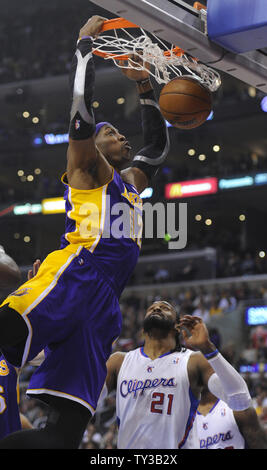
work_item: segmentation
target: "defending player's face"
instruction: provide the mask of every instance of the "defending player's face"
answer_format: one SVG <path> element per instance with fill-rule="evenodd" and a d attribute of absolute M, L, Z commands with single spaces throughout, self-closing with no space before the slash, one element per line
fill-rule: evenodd
<path fill-rule="evenodd" d="M 163 301 L 157 301 L 152 304 L 147 310 L 144 320 L 143 326 L 144 328 L 144 332 L 150 333 L 154 329 L 160 329 L 164 332 L 168 332 L 173 329 L 176 323 L 176 312 L 172 305 L 167 302 Z"/>
<path fill-rule="evenodd" d="M 123 165 L 131 160 L 131 147 L 129 143 L 126 139 L 124 135 L 120 134 L 118 130 L 112 126 L 105 125 L 99 132 L 96 138 L 96 144 L 99 149 L 103 154 L 111 165 L 120 169 L 123 168 Z"/>

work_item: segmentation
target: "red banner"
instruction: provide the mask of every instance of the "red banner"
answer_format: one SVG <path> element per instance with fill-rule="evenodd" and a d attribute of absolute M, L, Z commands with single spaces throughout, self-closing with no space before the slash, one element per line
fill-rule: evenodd
<path fill-rule="evenodd" d="M 218 189 L 218 178 L 206 178 L 204 179 L 195 180 L 173 183 L 167 184 L 165 187 L 165 199 L 183 198 L 217 193 Z"/>

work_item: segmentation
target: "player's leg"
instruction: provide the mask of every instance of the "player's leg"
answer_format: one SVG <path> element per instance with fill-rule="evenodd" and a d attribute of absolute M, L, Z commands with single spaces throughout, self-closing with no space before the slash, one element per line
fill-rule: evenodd
<path fill-rule="evenodd" d="M 40 267 L 36 276 L 26 282 L 4 300 L 0 307 L 0 349 L 8 361 L 16 367 L 22 367 L 26 360 L 30 360 L 34 357 L 50 342 L 62 341 L 75 327 L 76 318 L 71 314 L 76 305 L 75 301 L 71 304 L 69 300 L 70 285 L 76 287 L 75 280 L 75 272 L 80 266 L 77 259 L 78 255 L 70 250 L 58 250 L 49 254 Z"/>
<path fill-rule="evenodd" d="M 4 438 L 0 443 L 0 449 L 78 449 L 87 425 L 92 416 L 89 410 L 83 406 L 71 400 L 56 397 L 52 397 L 51 403 L 50 412 L 46 426 L 42 429 L 34 429 L 15 432 Z"/>

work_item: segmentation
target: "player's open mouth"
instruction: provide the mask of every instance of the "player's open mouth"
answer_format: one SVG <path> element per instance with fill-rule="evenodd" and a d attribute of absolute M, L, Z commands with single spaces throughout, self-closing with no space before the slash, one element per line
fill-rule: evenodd
<path fill-rule="evenodd" d="M 124 142 L 124 146 L 123 144 L 124 148 L 126 148 L 127 150 L 131 150 L 132 148 L 129 143 L 130 142 L 126 142 L 125 144 Z"/>

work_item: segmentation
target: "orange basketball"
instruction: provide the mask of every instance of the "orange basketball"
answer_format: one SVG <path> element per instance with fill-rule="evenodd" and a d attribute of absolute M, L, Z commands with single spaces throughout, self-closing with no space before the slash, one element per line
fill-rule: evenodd
<path fill-rule="evenodd" d="M 196 79 L 187 76 L 183 76 L 174 79 L 165 85 L 160 94 L 159 103 L 162 114 L 169 123 L 175 127 L 182 129 L 193 129 L 205 122 L 211 111 L 212 105 L 212 99 L 210 91 Z"/>

